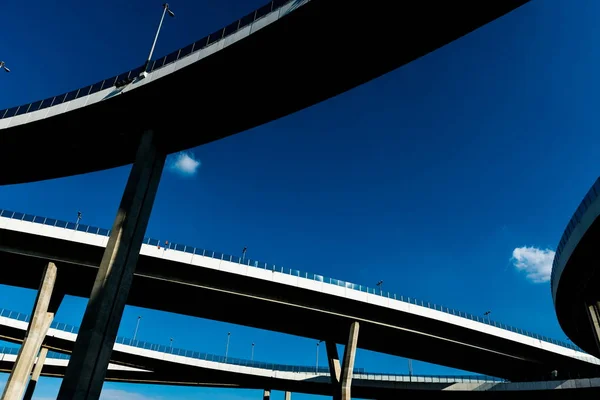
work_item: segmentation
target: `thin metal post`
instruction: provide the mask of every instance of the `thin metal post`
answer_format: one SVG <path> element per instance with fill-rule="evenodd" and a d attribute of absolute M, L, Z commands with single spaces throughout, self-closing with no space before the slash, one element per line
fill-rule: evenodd
<path fill-rule="evenodd" d="M 163 21 L 166 13 L 169 11 L 170 15 L 174 16 L 174 14 L 169 10 L 169 6 L 168 3 L 164 3 L 163 6 L 163 12 L 161 16 L 160 22 L 157 30 L 155 36 L 150 52 L 146 61 L 143 68 L 142 73 L 147 72 L 147 68 L 151 60 L 160 31 L 162 27 Z"/>
<path fill-rule="evenodd" d="M 143 317 L 139 316 L 138 317 L 135 330 L 134 332 L 133 341 L 135 341 L 137 336 L 139 326 L 141 318 Z"/>
<path fill-rule="evenodd" d="M 225 362 L 227 362 L 228 355 L 228 351 L 230 342 L 230 338 L 231 334 L 232 333 L 228 332 L 227 337 L 226 349 L 225 354 Z"/>

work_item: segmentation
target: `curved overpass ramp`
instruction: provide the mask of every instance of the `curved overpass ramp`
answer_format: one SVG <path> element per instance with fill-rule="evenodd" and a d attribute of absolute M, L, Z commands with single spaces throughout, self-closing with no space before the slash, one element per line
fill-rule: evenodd
<path fill-rule="evenodd" d="M 589 307 L 598 308 L 597 304 L 600 299 L 600 178 L 598 178 L 586 195 L 573 215 L 562 236 L 556 251 L 551 278 L 551 289 L 559 324 L 572 341 L 591 354 L 600 356 L 600 343 L 596 337 L 597 324 L 590 320 L 592 316 L 597 319 L 597 310 L 590 314 Z"/>
<path fill-rule="evenodd" d="M 110 380 L 137 383 L 149 383 L 194 386 L 221 387 L 229 387 L 278 390 L 312 394 L 332 395 L 328 368 L 321 368 L 315 372 L 315 367 L 275 364 L 225 357 L 119 337 L 113 348 Z M 353 385 L 358 388 L 357 397 L 376 397 L 389 395 L 398 390 L 425 390 L 429 391 L 452 390 L 469 391 L 478 388 L 490 388 L 493 384 L 502 383 L 500 379 L 482 376 L 408 376 L 396 374 L 371 373 L 357 367 L 353 374 Z M 45 340 L 44 346 L 54 351 L 53 358 L 49 363 L 52 367 L 47 372 L 59 377 L 63 375 L 77 336 L 78 328 L 70 325 L 54 322 Z M 26 314 L 18 313 L 2 309 L 0 313 L 0 339 L 17 343 L 21 343 L 26 332 L 29 318 Z M 18 349 L 3 348 L 4 357 L 0 356 L 0 371 L 6 371 L 15 358 L 5 356 L 16 355 Z"/>
<path fill-rule="evenodd" d="M 169 153 L 201 145 L 263 124 L 330 98 L 412 61 L 468 33 L 524 4 L 529 0 L 490 0 L 483 2 L 422 0 L 399 4 L 392 2 L 359 2 L 336 0 L 274 0 L 218 31 L 151 63 L 148 78 L 138 79 L 141 67 L 70 92 L 0 111 L 0 146 L 4 153 L 0 160 L 0 170 L 11 172 L 0 175 L 0 184 L 21 183 L 85 173 L 125 165 L 133 162 L 141 134 L 150 128 L 163 137 L 162 146 Z M 40 168 L 14 169 L 25 146 L 31 159 L 39 163 Z"/>
<path fill-rule="evenodd" d="M 485 319 L 433 304 L 374 290 L 367 287 L 252 260 L 240 260 L 236 257 L 188 246 L 173 244 L 167 250 L 155 240 L 147 238 L 142 248 L 128 303 L 132 305 L 239 324 L 322 340 L 345 344 L 349 326 L 354 320 L 362 323 L 357 347 L 389 354 L 402 356 L 515 381 L 526 380 L 545 380 L 555 369 L 560 377 L 592 377 L 600 374 L 600 360 L 580 351 L 576 347 Z M 0 277 L 0 283 L 37 289 L 45 262 L 53 259 L 59 266 L 57 287 L 62 287 L 66 294 L 88 297 L 110 232 L 99 228 L 70 224 L 63 221 L 0 210 L 0 263 L 5 266 Z M 204 299 L 201 305 L 181 300 L 190 298 Z"/>
<path fill-rule="evenodd" d="M 183 350 L 129 339 L 120 338 L 113 352 L 113 358 L 122 359 L 129 356 L 129 361 L 141 355 L 146 364 L 168 363 L 171 367 L 185 366 L 175 374 L 142 369 L 115 363 L 109 365 L 107 380 L 112 381 L 132 383 L 159 384 L 229 388 L 263 389 L 262 384 L 273 385 L 280 390 L 314 394 L 330 395 L 329 372 L 314 372 L 312 367 L 305 367 L 278 365 L 242 360 L 230 360 L 225 363 L 224 357 Z M 488 377 L 468 376 L 410 376 L 370 373 L 358 369 L 354 371 L 353 386 L 354 397 L 386 399 L 396 399 L 399 394 L 421 396 L 426 392 L 428 397 L 443 399 L 487 399 L 506 398 L 507 392 L 518 392 L 532 399 L 577 399 L 599 393 L 600 378 L 544 381 L 540 382 L 503 382 Z M 67 331 L 78 329 L 65 324 L 55 323 L 55 328 L 51 330 L 46 345 L 58 346 L 63 353 L 49 352 L 41 375 L 55 377 L 63 377 L 68 363 L 70 350 L 75 340 L 75 334 Z M 0 337 L 10 336 L 11 341 L 20 342 L 24 336 L 27 323 L 13 319 L 0 318 Z M 2 348 L 0 352 L 0 372 L 9 372 L 15 361 L 18 348 Z M 0 316 L 14 314 L 6 310 L 0 310 Z M 271 378 L 265 382 L 264 376 L 270 374 Z M 213 362 L 202 363 L 208 360 Z"/>

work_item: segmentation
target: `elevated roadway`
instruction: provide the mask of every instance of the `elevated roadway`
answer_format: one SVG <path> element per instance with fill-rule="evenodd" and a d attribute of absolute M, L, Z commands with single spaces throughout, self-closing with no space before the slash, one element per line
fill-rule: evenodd
<path fill-rule="evenodd" d="M 224 364 L 222 357 L 121 338 L 115 346 L 114 357 L 120 359 L 129 356 L 129 361 L 141 355 L 143 359 L 155 365 L 157 356 L 172 366 L 190 364 L 191 368 L 177 370 L 177 374 L 152 371 L 114 363 L 109 365 L 107 380 L 118 382 L 228 388 L 260 389 L 262 384 L 275 385 L 283 391 L 293 388 L 298 392 L 326 395 L 330 394 L 328 372 L 310 372 L 311 367 L 284 366 L 236 359 L 230 364 Z M 426 396 L 441 399 L 505 399 L 509 393 L 526 395 L 531 399 L 571 399 L 586 398 L 600 392 L 600 378 L 540 381 L 542 382 L 504 382 L 486 377 L 470 376 L 410 376 L 370 373 L 357 369 L 354 374 L 353 387 L 354 398 L 396 399 L 400 395 Z M 52 328 L 46 344 L 60 348 L 63 353 L 49 352 L 42 370 L 42 376 L 60 377 L 64 375 L 75 336 L 72 332 Z M 26 322 L 0 317 L 0 337 L 5 338 L 9 336 L 16 344 L 22 340 L 26 327 Z M 16 358 L 17 348 L 1 348 L 0 353 L 0 372 L 10 372 Z M 65 324 L 55 323 L 58 328 L 78 330 Z M 0 316 L 17 315 L 1 309 Z M 270 374 L 270 380 L 264 378 Z M 301 392 L 308 389 L 312 391 Z"/>
<path fill-rule="evenodd" d="M 230 387 L 252 389 L 265 389 L 324 395 L 332 395 L 328 368 L 319 368 L 318 373 L 314 367 L 286 365 L 230 358 L 141 341 L 119 337 L 113 348 L 110 380 L 123 382 L 213 387 Z M 355 397 L 374 398 L 385 398 L 399 395 L 397 391 L 456 391 L 467 392 L 475 390 L 489 390 L 502 381 L 494 378 L 482 376 L 409 376 L 396 374 L 372 373 L 356 368 L 353 375 L 353 392 Z M 59 377 L 64 372 L 77 335 L 78 328 L 67 324 L 54 323 L 47 336 L 44 345 L 55 352 L 52 356 L 61 361 L 50 361 L 51 367 L 46 372 Z M 28 322 L 7 317 L 5 315 L 18 316 L 22 319 L 27 319 L 25 314 L 0 310 L 0 339 L 17 343 L 23 340 Z M 6 370 L 10 362 L 14 362 L 14 357 L 0 357 L 0 371 Z M 9 349 L 4 352 L 17 354 L 15 349 Z M 543 385 L 545 391 L 549 385 Z"/>
<path fill-rule="evenodd" d="M 598 308 L 600 296 L 600 177 L 589 190 L 570 220 L 558 244 L 553 265 L 551 277 L 551 285 L 552 295 L 558 320 L 563 330 L 571 340 L 587 352 L 596 356 L 600 356 L 600 330 Z"/>
<path fill-rule="evenodd" d="M 349 325 L 355 320 L 361 323 L 358 347 L 374 351 L 411 358 L 514 381 L 546 380 L 555 369 L 561 377 L 600 377 L 600 360 L 580 351 L 576 347 L 465 313 L 349 283 L 251 260 L 240 263 L 238 258 L 189 246 L 176 245 L 166 249 L 157 242 L 148 238 L 142 248 L 128 304 L 198 317 L 207 318 L 338 343 L 346 343 Z M 0 283 L 29 288 L 37 288 L 46 260 L 54 260 L 59 267 L 57 287 L 62 287 L 66 294 L 83 297 L 89 296 L 109 231 L 78 224 L 75 231 L 64 221 L 10 212 L 2 210 L 0 214 L 0 261 L 5 267 L 0 275 Z"/>
<path fill-rule="evenodd" d="M 143 131 L 151 129 L 164 138 L 161 144 L 166 152 L 170 153 L 197 146 L 252 128 L 318 103 L 391 71 L 457 39 L 523 5 L 527 0 L 450 1 L 424 0 L 398 4 L 394 2 L 358 2 L 338 0 L 275 0 L 190 45 L 151 62 L 148 78 L 138 79 L 141 67 L 69 92 L 0 111 L 0 146 L 4 154 L 0 159 L 0 185 L 29 182 L 97 171 L 132 163 Z M 29 158 L 35 161 L 31 168 L 17 168 L 25 147 Z"/>

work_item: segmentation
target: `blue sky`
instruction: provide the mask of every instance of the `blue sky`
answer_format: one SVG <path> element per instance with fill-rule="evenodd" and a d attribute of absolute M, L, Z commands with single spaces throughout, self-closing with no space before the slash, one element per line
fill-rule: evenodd
<path fill-rule="evenodd" d="M 367 285 L 383 280 L 386 290 L 478 314 L 491 310 L 493 319 L 564 341 L 553 310 L 548 278 L 552 253 L 573 211 L 597 177 L 597 151 L 600 141 L 596 106 L 600 83 L 597 17 L 600 3 L 592 1 L 535 0 L 515 12 L 411 64 L 328 101 L 247 132 L 191 150 L 182 168 L 172 156 L 163 175 L 147 236 L 237 254 L 247 245 L 249 257 Z M 0 19 L 4 36 L 0 56 L 13 72 L 0 75 L 0 109 L 62 93 L 140 65 L 145 60 L 161 11 L 161 1 L 62 1 L 59 9 L 42 0 L 4 3 Z M 127 307 L 119 334 L 132 337 L 137 316 L 143 316 L 137 338 L 167 344 L 171 336 L 178 347 L 223 354 L 228 330 L 232 332 L 230 356 L 249 357 L 252 342 L 256 343 L 254 360 L 314 366 L 315 343 L 311 340 L 227 324 Z M 78 209 L 84 213 L 82 223 L 110 228 L 130 166 L 93 174 L 0 188 L 0 208 L 74 221 Z M 181 0 L 170 3 L 178 17 L 167 20 L 156 48 L 157 56 L 182 47 L 262 5 L 262 0 Z M 261 392 L 229 390 L 106 384 L 103 399 L 257 399 Z M 406 359 L 359 351 L 356 366 L 378 371 L 407 372 Z M 33 291 L 0 286 L 0 307 L 30 313 L 35 295 Z M 86 302 L 82 299 L 68 297 L 61 307 L 56 320 L 79 325 Z M 43 378 L 36 392 L 39 399 L 55 396 L 61 381 Z M 456 371 L 415 361 L 414 374 L 450 374 Z M 36 160 L 28 159 L 25 145 L 21 164 L 13 168 L 37 168 Z M 295 395 L 296 400 L 315 397 Z"/>

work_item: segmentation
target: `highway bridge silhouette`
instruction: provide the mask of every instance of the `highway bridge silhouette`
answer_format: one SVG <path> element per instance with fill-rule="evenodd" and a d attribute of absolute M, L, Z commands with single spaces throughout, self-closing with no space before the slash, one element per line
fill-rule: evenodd
<path fill-rule="evenodd" d="M 36 265 L 31 256 L 59 262 L 61 273 L 83 285 L 57 285 L 61 292 L 53 296 L 58 271 L 54 262 L 37 269 L 42 280 L 28 337 L 5 389 L 5 395 L 18 397 L 57 306 L 65 293 L 90 297 L 58 399 L 98 399 L 126 299 L 159 309 L 171 309 L 194 316 L 190 306 L 177 306 L 173 296 L 161 296 L 162 305 L 149 303 L 138 290 L 173 290 L 228 304 L 232 310 L 250 305 L 269 307 L 269 311 L 282 316 L 278 322 L 240 312 L 234 313 L 237 323 L 326 339 L 328 351 L 348 337 L 343 363 L 331 377 L 342 399 L 349 399 L 356 346 L 422 359 L 497 376 L 534 379 L 551 373 L 597 375 L 598 360 L 566 347 L 447 313 L 346 287 L 312 280 L 311 284 L 299 280 L 291 291 L 289 281 L 276 282 L 234 272 L 226 285 L 221 280 L 230 261 L 220 260 L 217 268 L 185 268 L 179 259 L 179 277 L 164 273 L 163 264 L 139 253 L 167 154 L 208 143 L 282 117 L 332 97 L 417 59 L 525 4 L 528 0 L 465 1 L 439 2 L 431 0 L 399 4 L 381 2 L 373 4 L 335 0 L 275 0 L 227 26 L 150 64 L 147 76 L 142 67 L 57 96 L 0 111 L 0 145 L 2 149 L 0 185 L 29 182 L 97 171 L 134 163 L 109 239 L 93 245 L 20 233 L 3 234 L 4 261 L 21 263 L 19 270 L 29 270 L 29 278 L 11 272 L 12 283 L 31 288 Z M 15 169 L 24 146 L 39 168 Z M 272 297 L 282 288 L 297 296 L 283 304 Z M 198 134 L 189 134 L 190 119 L 198 118 Z M 246 278 L 255 280 L 251 290 L 242 290 Z M 63 246 L 61 255 L 50 250 L 52 245 Z M 213 310 L 201 316 L 219 319 Z M 202 93 L 192 102 L 188 101 L 190 93 Z M 428 350 L 428 356 L 416 353 L 414 349 Z M 315 292 L 315 281 L 322 293 Z M 281 279 L 277 271 L 268 272 Z"/>

